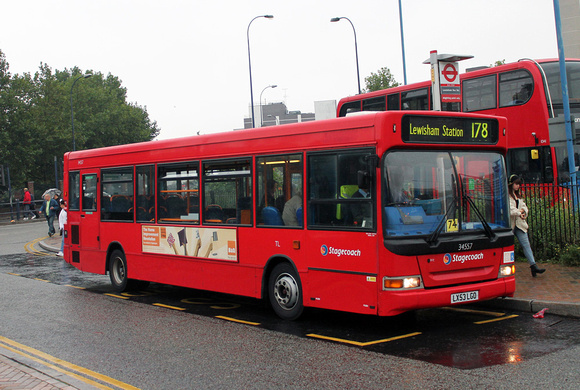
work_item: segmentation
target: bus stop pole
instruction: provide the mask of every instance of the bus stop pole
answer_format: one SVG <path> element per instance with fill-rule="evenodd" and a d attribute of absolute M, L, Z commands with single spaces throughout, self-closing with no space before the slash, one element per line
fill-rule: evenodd
<path fill-rule="evenodd" d="M 568 161 L 571 185 L 572 186 L 571 190 L 574 207 L 576 210 L 578 207 L 578 201 L 576 173 L 577 172 L 574 151 L 570 110 L 566 68 L 564 48 L 561 27 L 561 22 L 559 0 L 554 0 L 554 9 L 558 49 L 560 73 L 562 92 L 564 115 Z"/>
<path fill-rule="evenodd" d="M 432 50 L 430 53 L 431 77 L 431 85 L 433 104 L 433 111 L 441 111 L 441 95 L 440 90 L 439 67 L 439 62 L 437 52 L 437 50 Z"/>

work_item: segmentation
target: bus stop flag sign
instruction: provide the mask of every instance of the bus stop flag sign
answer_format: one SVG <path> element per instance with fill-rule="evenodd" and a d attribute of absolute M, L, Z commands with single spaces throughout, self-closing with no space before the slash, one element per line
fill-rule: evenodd
<path fill-rule="evenodd" d="M 439 62 L 440 79 L 441 103 L 448 103 L 461 102 L 461 90 L 458 66 L 458 62 Z"/>

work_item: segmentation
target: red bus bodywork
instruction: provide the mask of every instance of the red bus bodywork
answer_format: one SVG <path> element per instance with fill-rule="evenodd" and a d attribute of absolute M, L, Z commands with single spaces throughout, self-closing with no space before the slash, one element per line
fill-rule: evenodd
<path fill-rule="evenodd" d="M 65 236 L 64 257 L 66 261 L 84 272 L 103 274 L 111 271 L 110 259 L 113 253 L 122 253 L 126 260 L 124 271 L 130 280 L 140 280 L 265 299 L 271 292 L 268 287 L 270 275 L 277 264 L 286 263 L 297 272 L 303 306 L 385 316 L 398 314 L 408 310 L 450 305 L 450 294 L 476 290 L 480 300 L 514 295 L 515 276 L 498 277 L 499 267 L 513 259 L 513 237 L 507 228 L 503 240 L 492 242 L 480 251 L 485 259 L 476 265 L 468 261 L 442 266 L 443 257 L 451 252 L 436 248 L 431 253 L 418 255 L 398 255 L 386 248 L 383 235 L 382 200 L 383 183 L 376 179 L 373 206 L 376 217 L 374 227 L 363 231 L 352 229 L 328 229 L 310 226 L 306 195 L 309 188 L 307 162 L 302 177 L 304 192 L 304 226 L 295 228 L 264 226 L 254 211 L 248 225 L 204 222 L 204 208 L 194 225 L 181 222 L 161 222 L 159 208 L 150 221 L 138 222 L 134 219 L 123 221 L 102 221 L 104 196 L 101 182 L 104 170 L 120 166 L 130 170 L 143 165 L 153 165 L 157 174 L 162 165 L 186 161 L 207 162 L 247 157 L 252 164 L 253 206 L 255 211 L 260 196 L 255 188 L 259 180 L 256 164 L 260 156 L 294 153 L 307 159 L 309 153 L 357 148 L 367 148 L 380 157 L 393 148 L 432 149 L 491 150 L 506 153 L 505 118 L 498 118 L 500 131 L 498 143 L 486 146 L 475 145 L 405 144 L 394 130 L 401 127 L 401 117 L 406 114 L 424 115 L 424 112 L 390 112 L 306 123 L 125 145 L 66 153 L 64 161 L 64 197 L 70 206 L 72 195 L 79 188 L 71 188 L 71 175 L 80 175 L 81 179 L 97 179 L 97 196 L 91 200 L 91 211 L 83 211 L 87 190 L 83 185 L 81 204 L 76 210 L 69 210 Z M 168 232 L 189 234 L 189 240 L 205 233 L 230 237 L 234 242 L 223 259 L 192 256 L 192 245 L 184 252 L 178 241 L 169 244 L 176 252 L 152 253 L 148 248 L 148 240 L 165 245 Z M 383 278 L 421 274 L 423 287 L 406 291 L 385 290 Z M 445 113 L 428 113 L 435 116 L 449 116 L 476 117 L 469 114 Z M 375 171 L 376 177 L 381 177 L 378 166 Z M 465 238 L 457 238 L 457 243 L 465 242 Z M 160 176 L 154 180 L 159 185 Z"/>

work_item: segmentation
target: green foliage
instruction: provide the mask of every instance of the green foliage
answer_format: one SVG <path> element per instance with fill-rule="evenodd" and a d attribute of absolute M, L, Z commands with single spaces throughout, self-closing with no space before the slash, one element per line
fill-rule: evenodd
<path fill-rule="evenodd" d="M 494 63 L 490 65 L 490 67 L 494 67 L 498 66 L 503 65 L 507 62 L 506 61 L 505 59 L 501 60 L 498 60 L 494 62 Z"/>
<path fill-rule="evenodd" d="M 365 82 L 366 88 L 365 92 L 369 92 L 395 87 L 400 85 L 394 78 L 390 71 L 387 67 L 382 67 L 384 68 L 379 69 L 377 73 L 371 72 L 371 76 L 365 77 Z"/>
<path fill-rule="evenodd" d="M 47 186 L 54 187 L 55 173 L 54 158 L 61 163 L 64 153 L 73 150 L 71 115 L 71 101 L 74 114 L 74 127 L 76 150 L 95 148 L 151 140 L 160 133 L 155 121 L 151 121 L 145 108 L 127 101 L 127 92 L 117 77 L 88 70 L 84 72 L 78 68 L 54 70 L 46 64 L 41 64 L 36 74 L 11 75 L 6 57 L 0 49 L 0 163 L 10 167 L 11 180 L 13 188 L 20 188 L 26 185 L 26 181 L 35 181 L 35 190 L 41 193 Z M 89 73 L 94 74 L 88 78 L 78 78 Z M 62 173 L 62 165 L 56 168 Z"/>
<path fill-rule="evenodd" d="M 560 255 L 560 261 L 563 265 L 570 266 L 576 266 L 576 267 L 580 266 L 580 246 L 576 245 L 568 245 Z"/>

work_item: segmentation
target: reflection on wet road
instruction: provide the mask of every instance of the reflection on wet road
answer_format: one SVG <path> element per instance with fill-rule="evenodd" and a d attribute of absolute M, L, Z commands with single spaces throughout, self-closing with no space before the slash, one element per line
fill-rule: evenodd
<path fill-rule="evenodd" d="M 450 308 L 422 310 L 392 318 L 383 318 L 319 310 L 308 310 L 300 321 L 290 322 L 281 320 L 264 304 L 258 300 L 152 283 L 147 290 L 122 293 L 113 292 L 107 275 L 84 274 L 57 257 L 32 251 L 26 254 L 0 256 L 0 272 L 64 286 L 84 289 L 90 292 L 103 295 L 103 299 L 118 299 L 157 306 L 170 310 L 217 318 L 244 326 L 253 326 L 306 338 L 341 344 L 389 355 L 403 357 L 463 369 L 470 369 L 494 365 L 513 364 L 565 349 L 580 344 L 580 320 L 555 316 L 549 314 L 543 319 L 534 319 L 530 313 L 516 312 L 491 311 L 479 306 L 465 306 Z"/>

